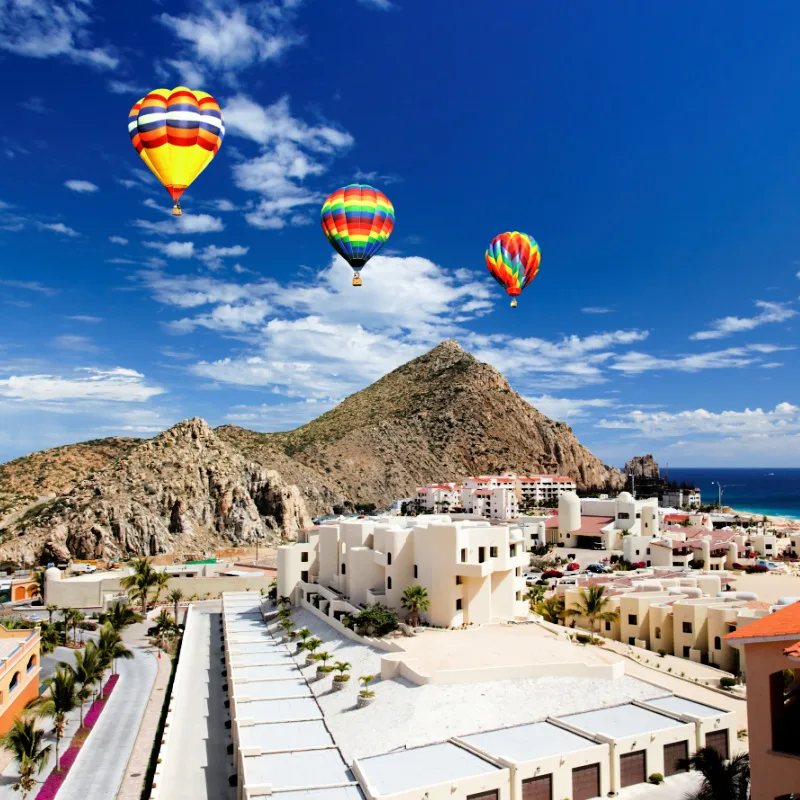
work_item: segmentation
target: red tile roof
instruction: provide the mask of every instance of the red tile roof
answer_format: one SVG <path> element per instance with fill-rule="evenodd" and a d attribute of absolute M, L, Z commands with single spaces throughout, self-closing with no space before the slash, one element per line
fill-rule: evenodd
<path fill-rule="evenodd" d="M 677 522 L 681 522 L 688 519 L 688 514 L 667 514 L 664 518 L 665 521 Z"/>
<path fill-rule="evenodd" d="M 785 607 L 727 635 L 726 640 L 740 641 L 744 643 L 787 639 L 791 639 L 800 636 L 800 602 L 795 602 Z"/>

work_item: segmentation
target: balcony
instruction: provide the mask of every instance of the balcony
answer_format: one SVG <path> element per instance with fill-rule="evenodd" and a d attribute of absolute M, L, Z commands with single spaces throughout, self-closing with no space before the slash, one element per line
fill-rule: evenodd
<path fill-rule="evenodd" d="M 385 591 L 383 587 L 376 587 L 371 589 L 366 590 L 366 600 L 367 604 L 374 603 L 378 603 L 385 604 Z"/>
<path fill-rule="evenodd" d="M 465 563 L 461 562 L 457 563 L 455 569 L 455 573 L 464 577 L 473 578 L 482 578 L 488 576 L 493 570 L 493 564 L 491 559 L 481 563 L 470 562 Z"/>

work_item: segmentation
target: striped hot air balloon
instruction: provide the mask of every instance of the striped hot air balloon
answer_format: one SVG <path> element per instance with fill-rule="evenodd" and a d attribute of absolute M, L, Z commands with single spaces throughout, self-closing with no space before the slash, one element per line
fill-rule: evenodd
<path fill-rule="evenodd" d="M 511 307 L 517 307 L 516 298 L 538 273 L 541 259 L 540 248 L 532 236 L 514 231 L 500 234 L 492 240 L 485 254 L 487 266 L 491 274 L 512 298 Z"/>
<path fill-rule="evenodd" d="M 128 129 L 133 145 L 145 163 L 169 192 L 174 202 L 173 215 L 181 215 L 179 199 L 187 188 L 208 165 L 219 150 L 225 132 L 223 116 L 217 101 L 209 94 L 184 87 L 172 89 L 155 89 L 135 104 L 129 114 Z"/>
<path fill-rule="evenodd" d="M 383 193 L 366 184 L 351 184 L 332 193 L 324 202 L 321 213 L 321 221 L 323 232 L 336 251 L 345 258 L 354 270 L 353 286 L 363 285 L 359 272 L 370 258 L 380 250 L 391 235 L 395 221 L 394 206 Z"/>

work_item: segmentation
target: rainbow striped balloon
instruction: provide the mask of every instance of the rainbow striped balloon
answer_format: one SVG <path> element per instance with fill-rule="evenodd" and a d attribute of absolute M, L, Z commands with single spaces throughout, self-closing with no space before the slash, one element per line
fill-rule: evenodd
<path fill-rule="evenodd" d="M 539 270 L 541 255 L 539 247 L 535 240 L 527 234 L 514 231 L 500 234 L 492 240 L 485 254 L 487 266 L 491 274 L 513 299 L 511 303 L 512 308 L 517 306 L 516 296 L 536 277 Z"/>
<path fill-rule="evenodd" d="M 370 258 L 379 252 L 391 234 L 395 224 L 395 214 L 393 205 L 383 193 L 366 184 L 351 184 L 334 192 L 325 200 L 321 212 L 321 221 L 323 232 L 336 251 L 345 258 L 354 270 L 353 285 L 361 285 L 360 271 Z"/>
<path fill-rule="evenodd" d="M 133 145 L 145 163 L 167 189 L 175 202 L 173 214 L 180 215 L 179 197 L 208 165 L 219 150 L 225 132 L 223 116 L 218 103 L 210 94 L 182 87 L 154 90 L 134 105 L 129 115 L 128 128 Z"/>

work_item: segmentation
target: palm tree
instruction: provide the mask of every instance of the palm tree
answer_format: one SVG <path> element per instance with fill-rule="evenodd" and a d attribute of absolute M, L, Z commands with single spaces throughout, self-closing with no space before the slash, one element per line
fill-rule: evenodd
<path fill-rule="evenodd" d="M 619 618 L 619 612 L 610 608 L 611 600 L 605 593 L 605 586 L 598 585 L 579 589 L 580 598 L 577 605 L 565 611 L 567 616 L 583 616 L 589 620 L 593 631 L 597 622 L 616 622 Z"/>
<path fill-rule="evenodd" d="M 180 589 L 176 588 L 171 590 L 169 594 L 169 599 L 174 605 L 174 616 L 175 624 L 178 625 L 179 623 L 179 603 L 184 597 L 183 593 Z"/>
<path fill-rule="evenodd" d="M 33 596 L 44 598 L 45 588 L 45 574 L 44 570 L 35 572 L 34 576 L 35 586 L 33 590 Z"/>
<path fill-rule="evenodd" d="M 59 633 L 55 625 L 43 621 L 39 624 L 40 636 L 40 646 L 42 655 L 52 653 L 56 646 L 58 646 L 60 639 Z"/>
<path fill-rule="evenodd" d="M 306 640 L 311 636 L 311 631 L 307 627 L 303 627 L 297 631 L 297 636 L 301 639 L 302 645 L 305 645 Z"/>
<path fill-rule="evenodd" d="M 417 585 L 410 585 L 404 591 L 401 599 L 402 607 L 410 611 L 412 628 L 419 626 L 419 614 L 430 609 L 430 601 L 427 591 L 424 587 Z"/>
<path fill-rule="evenodd" d="M 0 746 L 12 754 L 19 767 L 20 779 L 12 788 L 21 792 L 21 797 L 25 800 L 36 783 L 34 776 L 42 770 L 46 763 L 51 749 L 50 745 L 42 746 L 44 731 L 37 727 L 35 720 L 27 717 L 18 717 L 11 728 L 0 740 Z"/>
<path fill-rule="evenodd" d="M 121 631 L 131 625 L 142 621 L 142 616 L 134 611 L 127 603 L 117 601 L 111 605 L 108 611 L 100 616 L 101 624 L 110 623 L 115 630 Z"/>
<path fill-rule="evenodd" d="M 550 623 L 557 624 L 563 620 L 565 611 L 564 606 L 564 600 L 560 597 L 555 595 L 541 601 L 534 606 L 534 611 Z"/>
<path fill-rule="evenodd" d="M 344 675 L 353 665 L 349 662 L 345 662 L 337 661 L 334 665 L 334 669 L 339 672 L 340 675 Z"/>
<path fill-rule="evenodd" d="M 323 667 L 327 667 L 327 661 L 331 658 L 331 654 L 326 651 L 322 651 L 316 654 L 316 660 L 323 663 Z"/>
<path fill-rule="evenodd" d="M 62 610 L 62 621 L 64 625 L 64 631 L 65 643 L 66 645 L 68 632 L 69 628 L 73 626 L 76 631 L 78 621 L 82 620 L 84 616 L 81 611 L 68 607 Z M 77 644 L 76 636 L 74 635 L 74 640 Z"/>
<path fill-rule="evenodd" d="M 76 681 L 73 671 L 60 667 L 44 683 L 47 689 L 45 693 L 29 702 L 28 707 L 39 717 L 49 717 L 53 719 L 56 738 L 55 747 L 56 771 L 59 771 L 59 749 L 60 741 L 63 736 L 67 714 L 75 709 L 78 704 Z"/>
<path fill-rule="evenodd" d="M 168 589 L 169 580 L 171 579 L 171 575 L 165 571 L 160 571 L 156 573 L 156 579 L 154 585 L 155 591 L 152 603 L 157 604 L 160 600 L 162 592 Z"/>
<path fill-rule="evenodd" d="M 80 622 L 85 621 L 85 614 L 79 610 L 75 609 L 72 611 L 71 622 L 73 629 L 73 641 L 77 647 L 77 628 Z"/>
<path fill-rule="evenodd" d="M 750 775 L 749 754 L 742 753 L 729 760 L 724 759 L 715 748 L 705 747 L 700 749 L 690 758 L 682 762 L 683 767 L 699 772 L 703 778 L 702 786 L 690 796 L 690 800 L 748 800 L 750 792 Z"/>
<path fill-rule="evenodd" d="M 547 587 L 538 585 L 534 585 L 529 587 L 523 599 L 529 603 L 530 612 L 535 612 L 536 605 L 542 601 Z"/>
<path fill-rule="evenodd" d="M 157 573 L 153 568 L 148 558 L 140 558 L 132 560 L 131 565 L 133 572 L 122 579 L 121 586 L 128 591 L 132 599 L 141 601 L 142 612 L 143 616 L 147 614 L 148 595 L 150 589 L 158 582 Z"/>
<path fill-rule="evenodd" d="M 49 616 L 48 623 L 52 624 L 53 613 L 58 610 L 58 606 L 54 604 L 48 604 L 46 607 Z"/>
<path fill-rule="evenodd" d="M 87 643 L 84 650 L 75 652 L 75 666 L 61 664 L 72 671 L 76 681 L 81 684 L 78 694 L 78 700 L 80 704 L 80 726 L 83 727 L 83 718 L 84 704 L 92 695 L 92 687 L 101 680 L 103 671 L 103 664 L 100 652 L 94 640 L 90 639 Z"/>
<path fill-rule="evenodd" d="M 101 661 L 104 670 L 110 666 L 114 675 L 116 671 L 116 660 L 120 658 L 126 659 L 130 659 L 134 658 L 134 653 L 124 645 L 121 639 L 119 632 L 113 628 L 110 624 L 106 623 L 102 627 L 99 634 L 98 647 Z"/>
<path fill-rule="evenodd" d="M 314 661 L 317 657 L 316 652 L 323 643 L 320 639 L 316 637 L 312 637 L 303 643 L 303 647 L 309 654 L 309 658 Z"/>

